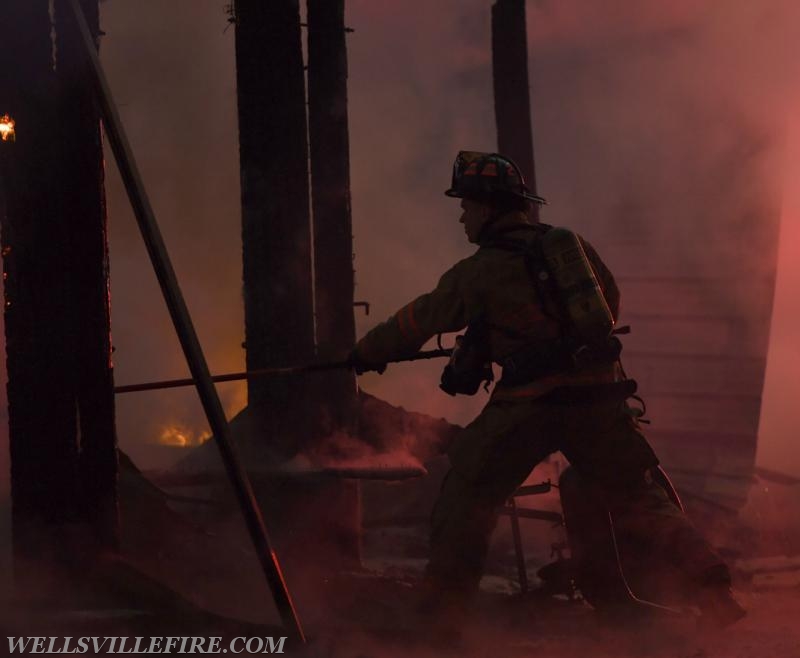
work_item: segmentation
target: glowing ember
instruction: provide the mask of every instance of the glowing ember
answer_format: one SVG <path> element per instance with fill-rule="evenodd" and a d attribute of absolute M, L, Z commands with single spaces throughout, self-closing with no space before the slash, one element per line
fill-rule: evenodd
<path fill-rule="evenodd" d="M 207 432 L 198 433 L 184 427 L 173 425 L 164 428 L 158 440 L 159 445 L 179 447 L 195 447 L 201 445 L 207 441 L 211 435 Z"/>
<path fill-rule="evenodd" d="M 0 138 L 3 141 L 15 141 L 15 122 L 7 113 L 0 118 Z"/>

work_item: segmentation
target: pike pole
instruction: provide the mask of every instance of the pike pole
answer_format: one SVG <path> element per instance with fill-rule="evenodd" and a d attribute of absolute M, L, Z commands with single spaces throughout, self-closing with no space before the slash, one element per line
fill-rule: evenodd
<path fill-rule="evenodd" d="M 249 534 L 285 629 L 291 638 L 305 644 L 305 636 L 276 554 L 269 539 L 262 515 L 254 494 L 250 480 L 231 437 L 226 417 L 212 380 L 204 355 L 183 297 L 168 254 L 101 65 L 95 44 L 78 0 L 62 0 L 69 4 L 81 36 L 88 69 L 101 110 L 103 124 L 153 267 L 196 387 L 228 476 L 240 506 Z"/>
<path fill-rule="evenodd" d="M 283 376 L 350 368 L 354 365 L 348 360 L 343 361 L 316 363 L 294 366 L 263 369 L 211 376 L 211 382 L 225 382 L 269 376 Z M 182 387 L 196 385 L 196 380 L 192 378 L 177 379 L 118 386 L 113 389 L 116 394 Z M 387 363 L 398 363 L 445 357 L 450 357 L 452 350 L 448 349 L 438 349 L 436 350 L 422 351 L 410 356 L 390 361 Z"/>

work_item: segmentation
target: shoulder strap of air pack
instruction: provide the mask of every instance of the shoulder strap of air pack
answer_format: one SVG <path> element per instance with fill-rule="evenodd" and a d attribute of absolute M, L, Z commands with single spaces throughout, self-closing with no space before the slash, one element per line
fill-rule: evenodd
<path fill-rule="evenodd" d="M 555 320 L 565 329 L 565 319 L 561 310 L 561 306 L 554 291 L 543 253 L 541 237 L 554 227 L 548 224 L 538 223 L 537 224 L 515 225 L 506 228 L 481 245 L 482 248 L 499 249 L 524 255 L 526 269 L 531 281 L 536 289 L 542 310 L 547 316 Z M 504 234 L 523 230 L 536 232 L 534 240 L 516 239 Z"/>

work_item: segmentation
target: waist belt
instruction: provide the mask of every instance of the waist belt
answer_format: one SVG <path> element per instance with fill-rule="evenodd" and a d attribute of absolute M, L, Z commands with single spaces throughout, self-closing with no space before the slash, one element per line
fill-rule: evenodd
<path fill-rule="evenodd" d="M 530 383 L 545 376 L 575 371 L 591 366 L 615 363 L 619 358 L 622 348 L 620 340 L 615 335 L 599 343 L 582 345 L 575 347 L 569 346 L 562 338 L 543 343 L 507 358 L 500 362 L 503 372 L 500 384 L 510 386 L 518 386 Z"/>

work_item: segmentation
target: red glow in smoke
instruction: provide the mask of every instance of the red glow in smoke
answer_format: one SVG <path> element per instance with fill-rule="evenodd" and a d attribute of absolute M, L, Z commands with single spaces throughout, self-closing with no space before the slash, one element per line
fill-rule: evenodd
<path fill-rule="evenodd" d="M 797 405 L 800 398 L 800 331 L 800 246 L 800 123 L 794 122 L 789 128 L 786 152 L 786 168 L 776 290 L 765 384 L 759 431 L 759 442 L 757 460 L 760 465 L 795 474 L 800 474 L 800 447 L 797 436 Z"/>

